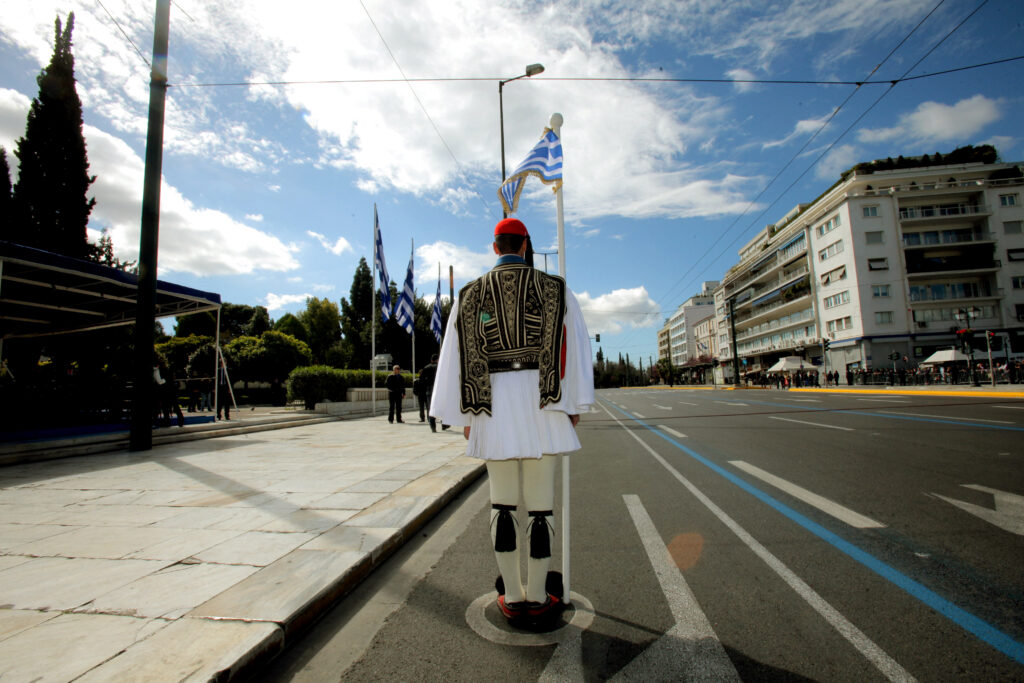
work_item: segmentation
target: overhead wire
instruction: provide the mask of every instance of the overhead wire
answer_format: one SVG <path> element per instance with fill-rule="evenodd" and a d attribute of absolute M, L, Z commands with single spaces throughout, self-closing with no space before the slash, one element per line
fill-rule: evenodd
<path fill-rule="evenodd" d="M 117 20 L 110 12 L 103 3 L 102 0 L 97 0 L 97 2 L 123 36 L 143 61 L 151 70 L 152 68 L 151 63 L 145 56 Z"/>

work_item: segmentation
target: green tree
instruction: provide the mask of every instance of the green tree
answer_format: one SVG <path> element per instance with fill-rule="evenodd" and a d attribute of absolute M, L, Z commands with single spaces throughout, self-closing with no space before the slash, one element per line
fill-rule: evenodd
<path fill-rule="evenodd" d="M 257 336 L 264 331 L 262 319 L 266 318 L 266 326 L 269 330 L 269 317 L 265 308 L 239 304 L 223 303 L 220 310 L 221 338 L 222 345 L 239 336 Z M 194 335 L 215 337 L 216 333 L 216 324 L 217 316 L 215 311 L 206 311 L 175 318 L 175 336 L 182 337 Z"/>
<path fill-rule="evenodd" d="M 169 365 L 180 378 L 185 376 L 190 357 L 201 347 L 212 344 L 213 338 L 206 336 L 193 336 L 186 337 L 171 337 L 168 341 L 156 345 L 156 350 L 165 357 Z M 210 366 L 204 370 L 204 376 L 209 374 L 212 370 L 212 360 Z"/>
<path fill-rule="evenodd" d="M 312 364 L 313 358 L 309 346 L 304 342 L 289 335 L 270 330 L 264 333 L 261 338 L 264 349 L 264 378 L 276 386 L 280 386 L 285 381 L 292 370 L 298 367 Z"/>
<path fill-rule="evenodd" d="M 313 354 L 314 363 L 324 364 L 328 349 L 334 344 L 341 339 L 341 319 L 338 305 L 326 298 L 308 297 L 306 303 L 306 308 L 299 316 L 308 332 L 307 342 Z"/>
<path fill-rule="evenodd" d="M 262 306 L 255 306 L 250 320 L 245 329 L 246 334 L 256 336 L 261 336 L 273 327 L 268 310 Z"/>
<path fill-rule="evenodd" d="M 94 248 L 94 259 L 102 265 L 126 272 L 137 273 L 136 261 L 122 261 L 114 254 L 112 241 L 108 234 L 108 230 L 104 228 L 98 243 Z"/>
<path fill-rule="evenodd" d="M 24 137 L 18 139 L 15 154 L 19 161 L 19 179 L 12 189 L 16 227 L 8 223 L 0 238 L 78 258 L 89 258 L 95 254 L 87 239 L 86 227 L 96 199 L 85 196 L 96 177 L 90 175 L 83 130 L 82 105 L 76 89 L 72 43 L 74 16 L 71 12 L 63 31 L 59 17 L 55 21 L 54 49 L 50 62 L 37 78 L 39 93 L 31 104 Z M 11 239 L 16 233 L 18 240 Z"/>
<path fill-rule="evenodd" d="M 354 369 L 369 369 L 371 346 L 370 340 L 371 322 L 371 315 L 378 315 L 379 305 L 374 302 L 374 290 L 371 271 L 365 259 L 361 258 L 355 272 L 350 290 L 350 298 L 341 298 L 341 325 L 344 344 L 349 355 L 347 367 Z"/>
<path fill-rule="evenodd" d="M 11 214 L 12 210 L 12 189 L 10 169 L 5 148 L 0 145 L 0 239 L 8 239 L 13 233 L 13 227 L 9 231 L 8 226 L 12 224 L 13 218 Z"/>
<path fill-rule="evenodd" d="M 308 332 L 300 319 L 291 313 L 286 313 L 273 324 L 273 330 L 285 334 L 292 336 L 301 341 L 306 341 L 308 337 Z"/>

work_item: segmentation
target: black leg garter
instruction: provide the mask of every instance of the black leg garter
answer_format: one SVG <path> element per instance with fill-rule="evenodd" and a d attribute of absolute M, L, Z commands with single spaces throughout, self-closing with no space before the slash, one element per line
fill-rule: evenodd
<path fill-rule="evenodd" d="M 551 549 L 550 538 L 553 533 L 548 517 L 553 515 L 553 510 L 547 510 L 543 511 L 530 511 L 529 515 L 532 519 L 529 530 L 530 542 L 530 557 L 534 559 L 545 559 L 551 557 Z"/>
<path fill-rule="evenodd" d="M 494 550 L 497 552 L 508 552 L 515 551 L 517 547 L 517 535 L 515 527 L 516 521 L 512 513 L 517 509 L 517 506 L 511 505 L 493 504 L 492 508 L 499 511 L 495 519 L 496 526 L 495 543 Z"/>

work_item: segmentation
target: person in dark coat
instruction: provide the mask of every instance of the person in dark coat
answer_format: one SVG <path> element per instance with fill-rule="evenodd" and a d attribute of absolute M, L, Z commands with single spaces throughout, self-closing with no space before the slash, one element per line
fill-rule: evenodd
<path fill-rule="evenodd" d="M 420 407 L 421 421 L 423 421 L 423 410 L 425 405 L 428 413 L 437 370 L 438 355 L 434 354 L 431 358 L 431 362 L 421 370 L 418 380 L 421 399 Z M 429 424 L 432 432 L 436 432 L 436 419 L 428 414 Z"/>
<path fill-rule="evenodd" d="M 401 412 L 402 410 L 402 404 L 405 394 L 405 382 L 400 373 L 400 365 L 394 365 L 392 374 L 387 377 L 386 384 L 389 400 L 389 412 L 388 419 L 389 423 L 394 423 L 397 418 L 397 423 L 403 423 Z"/>

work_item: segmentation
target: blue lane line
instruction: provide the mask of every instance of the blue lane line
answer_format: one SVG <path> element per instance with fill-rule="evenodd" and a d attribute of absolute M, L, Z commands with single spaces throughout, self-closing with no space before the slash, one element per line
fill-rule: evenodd
<path fill-rule="evenodd" d="M 973 422 L 966 420 L 952 420 L 937 418 L 927 418 L 889 413 L 881 413 L 866 411 L 854 411 L 835 408 L 818 408 L 806 406 L 797 406 L 766 401 L 746 400 L 745 402 L 756 405 L 761 405 L 791 409 L 795 408 L 806 412 L 842 414 L 875 417 L 922 422 L 940 423 L 961 426 L 968 426 L 987 429 L 1024 432 L 1024 428 Z"/>
<path fill-rule="evenodd" d="M 1018 663 L 1024 664 L 1024 645 L 983 620 L 975 616 L 870 554 L 813 521 L 667 435 L 631 415 L 626 410 L 615 409 L 734 484 L 887 580 Z"/>

